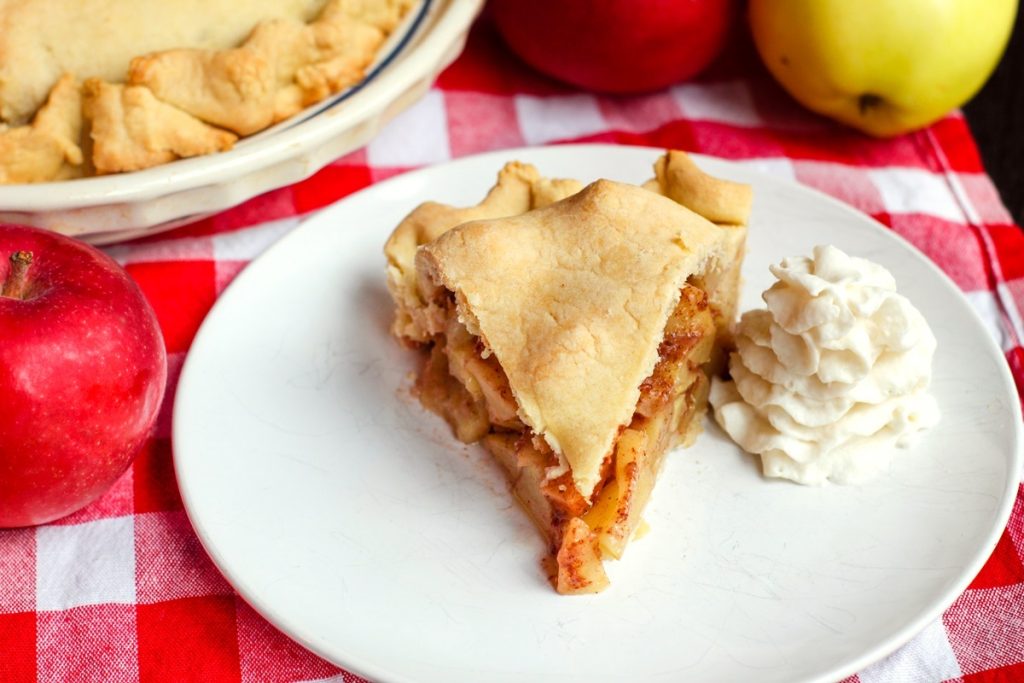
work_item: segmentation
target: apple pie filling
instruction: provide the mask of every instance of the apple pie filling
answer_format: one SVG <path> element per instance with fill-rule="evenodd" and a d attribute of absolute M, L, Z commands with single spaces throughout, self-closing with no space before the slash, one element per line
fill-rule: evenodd
<path fill-rule="evenodd" d="M 650 495 L 665 452 L 678 444 L 689 444 L 698 433 L 708 394 L 707 366 L 715 345 L 715 316 L 704 291 L 686 284 L 664 331 L 655 368 L 640 386 L 640 397 L 629 425 L 623 426 L 602 464 L 601 480 L 589 500 L 578 491 L 566 461 L 523 422 L 505 372 L 481 339 L 470 333 L 459 319 L 452 294 L 442 289 L 433 303 L 432 337 L 424 345 L 429 354 L 415 387 L 423 405 L 446 419 L 461 442 L 482 442 L 507 472 L 513 492 L 549 542 L 553 559 L 550 573 L 559 593 L 597 592 L 608 584 L 601 559 L 619 557 L 641 523 L 641 513 Z"/>

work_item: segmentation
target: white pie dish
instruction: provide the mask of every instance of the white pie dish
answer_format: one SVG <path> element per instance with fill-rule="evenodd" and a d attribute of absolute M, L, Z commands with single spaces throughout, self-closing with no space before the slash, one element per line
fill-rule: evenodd
<path fill-rule="evenodd" d="M 384 45 L 363 82 L 259 134 L 240 140 L 231 151 L 178 161 L 137 172 L 57 182 L 23 185 L 0 185 L 0 221 L 44 227 L 98 244 L 119 241 L 166 229 L 229 208 L 259 194 L 304 179 L 342 155 L 365 144 L 388 121 L 419 98 L 438 75 L 460 53 L 471 23 L 483 5 L 483 0 L 420 0 Z"/>
<path fill-rule="evenodd" d="M 762 478 L 755 464 L 710 424 L 693 448 L 671 453 L 647 511 L 652 533 L 632 544 L 623 560 L 608 566 L 613 586 L 597 596 L 559 597 L 545 581 L 538 562 L 545 545 L 507 493 L 504 476 L 480 448 L 460 446 L 440 419 L 422 410 L 408 394 L 408 375 L 416 360 L 386 334 L 392 308 L 384 288 L 382 244 L 398 219 L 424 198 L 467 205 L 478 201 L 505 160 L 534 162 L 544 175 L 643 181 L 661 150 L 582 145 L 491 153 L 404 175 L 351 196 L 306 222 L 247 268 L 217 303 L 196 338 L 180 379 L 174 414 L 175 469 L 186 509 L 204 547 L 235 588 L 273 624 L 324 658 L 377 681 L 786 681 L 838 681 L 896 648 L 938 616 L 963 590 L 993 550 L 1015 500 L 1022 458 L 1020 404 L 1001 353 L 956 287 L 911 246 L 870 219 L 820 193 L 735 163 L 697 158 L 711 174 L 754 184 L 755 192 L 742 309 L 758 306 L 771 263 L 825 241 L 885 265 L 932 326 L 939 341 L 933 385 L 944 417 L 915 450 L 899 455 L 891 473 L 866 486 L 810 488 Z"/>

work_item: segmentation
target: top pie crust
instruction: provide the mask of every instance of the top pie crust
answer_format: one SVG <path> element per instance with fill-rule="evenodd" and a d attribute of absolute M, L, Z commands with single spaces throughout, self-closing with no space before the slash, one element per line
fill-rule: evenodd
<path fill-rule="evenodd" d="M 601 467 L 621 427 L 629 422 L 639 397 L 640 383 L 652 373 L 665 324 L 688 280 L 705 289 L 718 312 L 719 335 L 726 338 L 739 284 L 737 264 L 742 257 L 751 200 L 750 187 L 706 176 L 683 152 L 669 152 L 655 165 L 655 177 L 642 188 L 601 180 L 581 190 L 577 181 L 543 179 L 532 166 L 513 162 L 501 170 L 497 184 L 479 205 L 462 209 L 427 201 L 400 223 L 386 245 L 389 288 L 399 308 L 392 331 L 411 342 L 424 342 L 444 330 L 445 314 L 437 296 L 445 288 L 455 295 L 460 320 L 493 352 L 506 374 L 520 410 L 520 419 L 567 460 L 579 493 L 589 497 L 600 480 Z M 691 203 L 704 217 L 680 204 Z"/>
<path fill-rule="evenodd" d="M 462 208 L 428 201 L 419 206 L 399 224 L 387 241 L 384 251 L 388 261 L 388 287 L 399 308 L 392 329 L 396 336 L 418 342 L 428 341 L 433 326 L 428 320 L 439 312 L 425 300 L 419 288 L 414 260 L 418 247 L 433 241 L 449 230 L 461 224 L 475 220 L 513 216 L 548 205 L 578 192 L 584 186 L 576 180 L 542 178 L 534 166 L 510 161 L 499 173 L 497 183 L 478 205 Z"/>
<path fill-rule="evenodd" d="M 85 159 L 80 144 L 82 125 L 82 100 L 80 86 L 71 75 L 64 75 L 53 88 L 46 102 L 29 125 L 6 129 L 0 124 L 0 183 L 23 183 L 77 177 Z"/>
<path fill-rule="evenodd" d="M 666 323 L 688 278 L 722 269 L 720 263 L 730 263 L 726 233 L 708 220 L 665 197 L 636 186 L 600 180 L 561 202 L 519 216 L 465 223 L 423 247 L 415 257 L 423 291 L 433 282 L 455 293 L 459 317 L 470 332 L 479 336 L 504 369 L 523 421 L 569 463 L 576 489 L 588 500 L 601 478 L 601 467 L 622 426 L 629 423 L 639 399 L 641 382 L 653 372 Z"/>
<path fill-rule="evenodd" d="M 313 18 L 324 7 L 324 0 L 0 0 L 0 119 L 15 126 L 26 123 L 45 100 L 50 89 L 63 73 L 73 73 L 81 80 L 94 77 L 113 82 L 124 82 L 130 61 L 138 55 L 173 48 L 194 48 L 217 49 L 236 46 L 262 20 L 280 18 L 305 22 Z"/>
<path fill-rule="evenodd" d="M 382 43 L 410 8 L 415 0 L 177 0 L 171 3 L 154 0 L 0 0 L 0 182 L 36 182 L 143 169 L 177 159 L 230 149 L 238 136 L 253 134 L 359 81 Z"/>

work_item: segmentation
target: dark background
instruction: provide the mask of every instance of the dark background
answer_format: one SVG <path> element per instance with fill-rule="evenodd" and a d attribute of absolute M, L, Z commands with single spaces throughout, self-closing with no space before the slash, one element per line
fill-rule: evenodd
<path fill-rule="evenodd" d="M 1010 43 L 1002 61 L 989 81 L 974 99 L 963 108 L 976 139 L 987 170 L 993 179 L 1017 224 L 1023 225 L 1024 201 L 1024 33 L 1022 13 L 1019 9 Z"/>

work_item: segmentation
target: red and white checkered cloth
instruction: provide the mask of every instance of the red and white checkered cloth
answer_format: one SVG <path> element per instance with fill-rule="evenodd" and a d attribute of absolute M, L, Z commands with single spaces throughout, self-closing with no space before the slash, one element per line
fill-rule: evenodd
<path fill-rule="evenodd" d="M 1024 301 L 1024 241 L 984 171 L 965 120 L 955 113 L 927 130 L 888 141 L 875 141 L 803 111 L 772 82 L 745 40 L 700 80 L 643 97 L 603 98 L 566 89 L 520 66 L 486 24 L 476 27 L 466 51 L 422 101 L 398 117 L 374 142 L 296 185 L 268 193 L 234 209 L 164 235 L 109 249 L 139 283 L 159 316 L 170 358 L 170 386 L 155 433 L 130 469 L 101 500 L 61 522 L 34 529 L 0 531 L 0 681 L 359 681 L 290 642 L 239 599 L 202 551 L 183 510 L 171 467 L 170 412 L 178 373 L 197 328 L 218 295 L 251 259 L 310 214 L 354 191 L 405 170 L 484 150 L 575 141 L 597 141 L 679 148 L 732 159 L 756 160 L 773 172 L 826 191 L 874 217 L 911 241 L 947 272 L 966 294 L 1004 351 L 1020 388 L 1024 382 L 1021 312 Z M 986 682 L 1024 680 L 1024 504 L 1021 498 L 990 562 L 953 606 L 905 647 L 849 680 Z"/>

